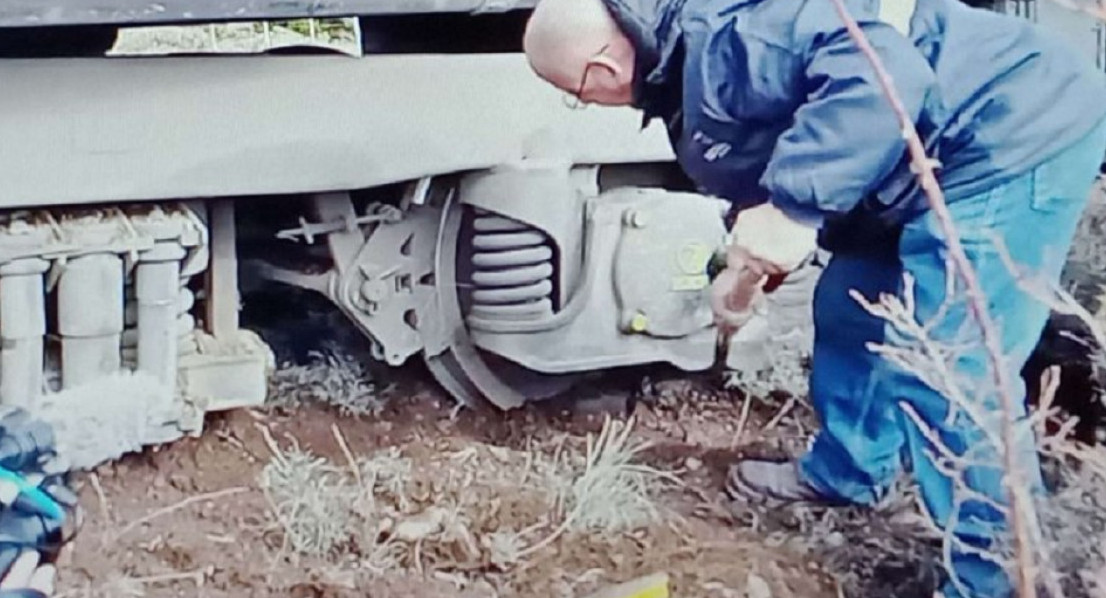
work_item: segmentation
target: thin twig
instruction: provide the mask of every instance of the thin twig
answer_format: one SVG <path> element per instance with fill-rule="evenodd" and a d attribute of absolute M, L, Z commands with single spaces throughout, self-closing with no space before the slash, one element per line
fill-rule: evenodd
<path fill-rule="evenodd" d="M 190 580 L 194 581 L 197 586 L 202 586 L 207 574 L 206 569 L 202 569 L 191 572 L 166 574 L 153 576 L 127 578 L 127 582 L 145 585 L 152 585 L 175 581 Z"/>
<path fill-rule="evenodd" d="M 1047 414 L 1052 410 L 1052 405 L 1055 399 L 1061 379 L 1061 368 L 1057 365 L 1051 365 L 1042 372 L 1040 376 L 1040 396 L 1038 400 L 1039 412 Z M 1040 433 L 1045 431 L 1043 425 L 1047 418 L 1042 418 Z"/>
<path fill-rule="evenodd" d="M 167 515 L 180 510 L 190 505 L 207 500 L 212 500 L 248 491 L 249 487 L 235 487 L 214 492 L 192 496 L 179 502 L 157 510 L 125 526 L 114 538 L 116 541 L 131 531 L 142 525 L 162 516 Z"/>
<path fill-rule="evenodd" d="M 254 423 L 255 427 L 259 430 L 266 445 L 269 449 L 274 459 L 275 459 L 282 465 L 286 465 L 286 462 L 270 430 L 265 426 L 259 423 Z"/>
<path fill-rule="evenodd" d="M 745 428 L 747 424 L 751 409 L 752 398 L 750 394 L 746 393 L 741 410 L 741 412 L 732 444 L 732 448 L 738 448 L 741 444 L 741 440 L 744 434 Z"/>
<path fill-rule="evenodd" d="M 129 591 L 131 586 L 141 586 L 161 584 L 169 582 L 189 580 L 193 581 L 198 587 L 202 587 L 211 567 L 190 572 L 164 574 L 155 576 L 133 577 L 123 577 L 103 584 L 95 588 L 87 585 L 82 589 L 76 589 L 59 592 L 54 598 L 86 597 L 93 594 L 110 596 L 119 595 L 141 595 L 143 594 Z"/>
<path fill-rule="evenodd" d="M 332 432 L 352 471 L 358 486 L 364 490 L 365 488 L 359 467 L 338 425 L 335 422 L 332 426 Z"/>
<path fill-rule="evenodd" d="M 1050 409 L 1060 384 L 1060 366 L 1052 365 L 1041 374 L 1041 389 L 1039 404 L 1045 410 Z M 1058 578 L 1055 574 L 1044 575 L 1046 588 L 1053 597 L 1061 597 L 1065 595 Z M 1052 556 L 1043 542 L 1039 542 L 1039 550 L 1042 556 L 1042 560 L 1047 564 L 1052 563 Z M 1065 437 L 1071 430 L 1065 425 L 1060 432 Z M 1075 422 L 1069 422 L 1073 427 Z"/>
<path fill-rule="evenodd" d="M 988 301 L 962 244 L 935 172 L 935 161 L 928 157 L 923 143 L 897 92 L 890 75 L 876 52 L 842 0 L 832 1 L 849 34 L 874 69 L 884 93 L 900 122 L 910 155 L 915 174 L 945 237 L 949 253 L 965 286 L 970 308 L 980 327 L 1002 405 L 1002 434 L 1006 444 L 1004 453 L 1006 472 L 1007 492 L 1013 508 L 1011 514 L 1018 568 L 1017 588 L 1020 598 L 1036 598 L 1037 592 L 1033 576 L 1033 551 L 1028 544 L 1030 519 L 1036 520 L 1031 502 L 1025 494 L 1025 486 L 1015 447 L 1015 422 L 1016 404 L 1011 382 L 1004 360 L 1000 337 L 987 308 Z"/>
<path fill-rule="evenodd" d="M 90 482 L 98 498 L 101 515 L 105 523 L 112 523 L 110 504 L 107 498 L 97 473 L 93 471 L 89 477 Z"/>
<path fill-rule="evenodd" d="M 789 413 L 796 403 L 796 398 L 792 396 L 788 398 L 784 404 L 771 420 L 765 425 L 764 431 L 770 431 L 776 427 L 785 416 Z"/>
<path fill-rule="evenodd" d="M 991 235 L 991 239 L 999 256 L 1007 270 L 1015 279 L 1016 284 L 1020 289 L 1051 310 L 1059 314 L 1076 317 L 1089 329 L 1100 350 L 1106 349 L 1106 334 L 1090 312 L 1076 301 L 1069 293 L 1058 286 L 1039 279 L 1033 279 L 1026 275 L 1013 258 L 1004 240 L 996 235 Z"/>
<path fill-rule="evenodd" d="M 713 515 L 724 521 L 731 523 L 737 520 L 734 515 L 730 510 L 723 507 L 718 500 L 712 499 L 704 490 L 689 484 L 685 486 L 686 490 L 695 495 L 701 502 L 701 506 Z"/>

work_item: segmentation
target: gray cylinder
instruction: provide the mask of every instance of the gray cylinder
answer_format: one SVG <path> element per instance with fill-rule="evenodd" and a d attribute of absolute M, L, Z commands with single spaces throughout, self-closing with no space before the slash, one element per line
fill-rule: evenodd
<path fill-rule="evenodd" d="M 120 342 L 124 324 L 123 311 L 124 307 L 123 290 L 124 273 L 122 258 L 113 254 L 97 254 L 70 259 L 58 283 L 58 332 L 61 336 L 62 388 L 72 388 L 106 375 L 118 372 L 121 365 Z"/>
<path fill-rule="evenodd" d="M 44 337 L 46 330 L 45 299 L 43 275 L 49 268 L 49 261 L 37 258 L 30 258 L 12 262 L 0 267 L 0 338 L 3 342 L 0 351 L 0 404 L 28 408 L 33 407 L 35 400 L 42 394 L 44 362 Z"/>
<path fill-rule="evenodd" d="M 178 357 L 178 310 L 181 298 L 180 277 L 180 261 L 186 253 L 180 245 L 167 243 L 158 245 L 141 256 L 135 275 L 135 288 L 138 307 L 138 319 L 137 366 L 139 370 L 153 375 L 170 387 L 175 387 Z"/>

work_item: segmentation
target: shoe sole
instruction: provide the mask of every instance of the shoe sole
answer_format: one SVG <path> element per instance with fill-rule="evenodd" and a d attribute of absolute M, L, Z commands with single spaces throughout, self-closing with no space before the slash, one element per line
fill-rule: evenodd
<path fill-rule="evenodd" d="M 758 490 L 749 484 L 738 475 L 734 474 L 727 474 L 724 490 L 731 499 L 744 501 L 748 503 L 773 509 L 791 505 L 804 506 L 814 508 L 838 508 L 848 506 L 844 503 L 837 503 L 827 499 L 819 498 L 806 499 L 802 498 L 781 498 Z"/>

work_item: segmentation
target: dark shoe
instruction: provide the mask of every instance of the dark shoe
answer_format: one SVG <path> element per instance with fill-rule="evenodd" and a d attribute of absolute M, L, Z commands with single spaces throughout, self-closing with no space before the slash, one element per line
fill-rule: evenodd
<path fill-rule="evenodd" d="M 779 462 L 756 460 L 745 460 L 737 463 L 730 468 L 726 482 L 726 491 L 732 499 L 740 499 L 756 503 L 774 502 L 781 503 L 811 503 L 809 504 L 840 506 L 844 504 L 820 493 L 804 481 L 800 473 L 798 463 L 793 461 Z"/>

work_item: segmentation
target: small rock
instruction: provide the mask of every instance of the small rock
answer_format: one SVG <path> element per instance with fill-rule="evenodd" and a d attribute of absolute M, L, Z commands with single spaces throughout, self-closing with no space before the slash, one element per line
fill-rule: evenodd
<path fill-rule="evenodd" d="M 611 414 L 623 413 L 628 410 L 628 396 L 620 394 L 606 394 L 593 397 L 579 399 L 573 403 L 573 412 L 577 415 L 589 416 L 590 420 L 594 420 L 596 416 Z"/>
<path fill-rule="evenodd" d="M 845 544 L 845 540 L 844 535 L 840 532 L 831 532 L 825 539 L 825 544 L 831 548 L 839 548 Z"/>
<path fill-rule="evenodd" d="M 665 573 L 657 573 L 652 575 L 638 578 L 634 580 L 613 586 L 606 587 L 597 592 L 588 595 L 587 598 L 628 598 L 634 596 L 656 596 L 665 598 L 669 597 L 669 576 Z M 573 590 L 569 589 L 565 595 L 573 595 Z"/>
<path fill-rule="evenodd" d="M 778 548 L 784 546 L 788 537 L 781 533 L 773 532 L 766 537 L 763 541 L 764 545 L 771 548 Z"/>
<path fill-rule="evenodd" d="M 688 444 L 701 447 L 710 446 L 710 439 L 709 435 L 702 431 L 700 427 L 696 427 L 687 431 L 685 437 Z"/>
<path fill-rule="evenodd" d="M 443 530 L 443 525 L 448 513 L 442 508 L 433 507 L 426 511 L 399 523 L 394 529 L 393 537 L 398 540 L 408 542 L 415 542 L 439 533 Z"/>
<path fill-rule="evenodd" d="M 692 389 L 692 382 L 682 378 L 675 378 L 671 379 L 659 381 L 653 387 L 662 393 L 669 393 L 673 395 L 688 394 Z"/>
<path fill-rule="evenodd" d="M 700 459 L 693 457 L 688 457 L 685 461 L 685 465 L 688 470 L 692 472 L 698 471 L 703 468 L 703 463 Z"/>
<path fill-rule="evenodd" d="M 392 518 L 388 517 L 383 517 L 377 525 L 377 536 L 390 533 L 395 527 L 395 522 Z"/>
<path fill-rule="evenodd" d="M 487 447 L 490 454 L 498 461 L 504 464 L 508 464 L 511 459 L 511 452 L 502 447 L 491 445 Z"/>
<path fill-rule="evenodd" d="M 322 580 L 325 585 L 348 590 L 357 590 L 356 572 L 352 571 L 344 571 L 332 569 L 324 569 L 321 573 Z"/>
<path fill-rule="evenodd" d="M 787 541 L 787 545 L 789 550 L 799 555 L 805 555 L 809 553 L 810 547 L 805 539 L 800 536 L 794 536 Z"/>
<path fill-rule="evenodd" d="M 182 473 L 173 473 L 168 478 L 168 484 L 175 489 L 187 492 L 191 492 L 196 490 L 195 480 L 191 477 Z"/>
<path fill-rule="evenodd" d="M 490 582 L 482 579 L 476 579 L 471 585 L 469 589 L 476 595 L 485 596 L 498 596 L 498 592 Z"/>
<path fill-rule="evenodd" d="M 772 598 L 772 593 L 769 585 L 764 579 L 754 573 L 749 573 L 746 580 L 746 598 Z"/>

